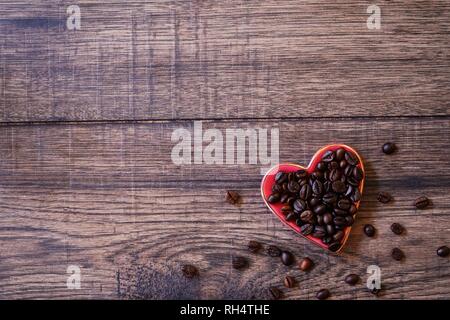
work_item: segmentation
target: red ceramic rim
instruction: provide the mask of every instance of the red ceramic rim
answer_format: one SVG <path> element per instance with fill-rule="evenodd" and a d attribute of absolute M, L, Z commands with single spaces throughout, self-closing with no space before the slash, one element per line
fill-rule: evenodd
<path fill-rule="evenodd" d="M 302 235 L 300 231 L 300 227 L 295 224 L 295 222 L 289 222 L 285 220 L 285 216 L 281 212 L 281 207 L 284 205 L 280 203 L 272 204 L 268 203 L 266 199 L 272 193 L 272 187 L 275 183 L 275 176 L 277 172 L 281 171 L 289 173 L 290 172 L 294 172 L 300 169 L 304 169 L 309 173 L 313 172 L 325 152 L 330 150 L 334 151 L 340 148 L 342 148 L 356 155 L 359 160 L 359 164 L 357 166 L 361 168 L 364 174 L 364 176 L 360 183 L 359 190 L 362 195 L 365 178 L 365 172 L 362 159 L 358 153 L 352 148 L 343 144 L 331 144 L 333 145 L 328 145 L 322 148 L 315 153 L 307 167 L 292 163 L 279 164 L 270 169 L 265 175 L 262 180 L 261 187 L 261 193 L 264 201 L 267 206 L 284 224 L 292 229 L 303 237 L 306 238 L 317 245 L 331 252 L 327 245 L 323 244 L 321 240 L 310 235 L 306 236 Z M 351 231 L 352 227 L 350 226 L 345 229 L 345 233 L 339 249 L 333 253 L 338 253 L 341 251 L 345 244 Z M 359 209 L 360 201 L 359 201 L 354 204 Z"/>

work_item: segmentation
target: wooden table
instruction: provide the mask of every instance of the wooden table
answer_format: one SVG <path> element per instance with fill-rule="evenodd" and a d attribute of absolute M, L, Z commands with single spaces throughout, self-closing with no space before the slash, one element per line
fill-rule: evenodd
<path fill-rule="evenodd" d="M 378 299 L 450 298 L 450 260 L 436 256 L 436 247 L 450 244 L 450 3 L 446 1 L 377 1 L 381 11 L 381 30 L 371 30 L 366 27 L 368 1 L 219 1 L 100 1 L 88 0 L 76 1 L 81 10 L 81 30 L 69 30 L 66 25 L 68 1 L 0 1 L 0 298 L 144 298 L 201 298 L 267 298 L 267 287 L 281 285 L 285 274 L 295 275 L 299 287 L 283 290 L 286 299 L 313 299 L 320 288 L 329 288 L 333 299 L 376 299 L 365 287 L 368 265 L 381 267 L 383 290 Z M 204 128 L 228 129 L 279 128 L 280 138 L 280 161 L 307 164 L 315 151 L 325 144 L 336 142 L 352 145 L 364 156 L 367 172 L 366 187 L 359 216 L 342 256 L 329 255 L 284 227 L 263 204 L 259 189 L 261 177 L 259 164 L 177 165 L 173 163 L 171 134 L 178 128 L 192 130 L 195 121 L 202 121 Z M 246 248 L 249 239 L 291 250 L 299 258 L 309 255 L 315 262 L 315 268 L 308 273 L 284 265 L 263 253 L 251 254 Z M 81 267 L 81 290 L 67 289 L 68 266 Z M 179 267 L 187 262 L 200 268 L 200 277 L 189 281 L 182 276 Z M 249 258 L 251 267 L 241 272 L 231 268 L 231 256 L 238 254 Z M 238 208 L 225 202 L 226 190 L 239 190 L 244 200 Z M 420 195 L 427 195 L 434 204 L 427 210 L 416 210 L 411 203 Z M 347 273 L 360 273 L 363 282 L 353 288 L 342 282 Z M 389 140 L 396 143 L 399 151 L 389 157 L 381 153 L 381 145 Z M 390 250 L 397 245 L 407 254 L 403 263 L 392 260 Z M 395 200 L 384 205 L 375 200 L 379 191 L 391 192 Z M 371 240 L 362 233 L 362 225 L 372 223 L 379 232 Z M 388 229 L 394 221 L 405 225 L 406 235 L 396 236 Z"/>

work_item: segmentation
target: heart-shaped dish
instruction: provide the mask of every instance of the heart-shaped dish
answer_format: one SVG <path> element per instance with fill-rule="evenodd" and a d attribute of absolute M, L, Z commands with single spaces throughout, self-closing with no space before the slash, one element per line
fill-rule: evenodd
<path fill-rule="evenodd" d="M 341 251 L 345 244 L 351 231 L 351 225 L 343 227 L 342 230 L 344 234 L 339 243 L 339 248 L 336 244 L 333 249 L 334 250 L 329 249 L 329 244 L 325 244 L 322 239 L 315 237 L 311 234 L 307 235 L 302 235 L 301 228 L 296 221 L 287 221 L 286 217 L 286 213 L 282 211 L 282 207 L 287 205 L 280 202 L 270 203 L 268 199 L 273 192 L 274 185 L 276 184 L 275 178 L 278 172 L 283 172 L 287 174 L 297 172 L 300 170 L 305 170 L 310 175 L 317 169 L 317 165 L 322 162 L 322 157 L 332 151 L 336 154 L 337 149 L 343 149 L 347 152 L 352 154 L 357 157 L 358 163 L 353 167 L 358 167 L 363 175 L 357 188 L 359 191 L 360 195 L 362 195 L 365 178 L 365 174 L 363 162 L 359 154 L 352 148 L 346 145 L 340 144 L 332 144 L 322 148 L 315 153 L 307 167 L 292 163 L 279 164 L 270 169 L 265 175 L 262 180 L 261 187 L 261 192 L 265 203 L 272 212 L 286 225 L 299 234 L 328 251 L 337 253 Z M 360 202 L 360 199 L 351 202 L 358 210 Z M 352 221 L 354 221 L 356 211 L 352 216 Z M 311 207 L 306 210 L 310 210 L 315 211 Z M 336 217 L 335 213 L 331 214 Z"/>

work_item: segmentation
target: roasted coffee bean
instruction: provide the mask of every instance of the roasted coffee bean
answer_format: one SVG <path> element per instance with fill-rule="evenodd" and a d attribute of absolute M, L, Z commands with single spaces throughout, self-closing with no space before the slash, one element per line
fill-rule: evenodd
<path fill-rule="evenodd" d="M 334 160 L 335 159 L 335 155 L 334 151 L 329 150 L 327 151 L 326 151 L 322 157 L 322 161 L 328 163 Z"/>
<path fill-rule="evenodd" d="M 321 171 L 325 171 L 327 168 L 327 166 L 325 162 L 322 161 L 317 164 L 317 169 Z"/>
<path fill-rule="evenodd" d="M 364 233 L 369 237 L 373 237 L 375 235 L 376 231 L 375 227 L 374 226 L 370 224 L 366 224 L 364 227 Z"/>
<path fill-rule="evenodd" d="M 347 216 L 349 214 L 348 211 L 337 208 L 333 210 L 335 211 L 334 212 L 336 216 Z"/>
<path fill-rule="evenodd" d="M 341 179 L 342 175 L 341 171 L 338 169 L 333 169 L 330 173 L 329 180 L 335 182 L 333 181 L 337 181 Z"/>
<path fill-rule="evenodd" d="M 323 196 L 322 201 L 325 203 L 329 205 L 333 205 L 337 200 L 337 195 L 333 193 L 327 193 Z"/>
<path fill-rule="evenodd" d="M 353 174 L 354 166 L 350 165 L 347 165 L 344 170 L 344 175 L 348 177 L 349 176 Z"/>
<path fill-rule="evenodd" d="M 195 266 L 191 265 L 187 264 L 189 265 L 183 265 L 182 267 L 182 271 L 183 275 L 187 278 L 193 278 L 199 275 L 198 270 Z"/>
<path fill-rule="evenodd" d="M 295 221 L 295 224 L 300 227 L 305 223 L 299 218 L 298 217 Z"/>
<path fill-rule="evenodd" d="M 354 220 L 353 216 L 349 215 L 345 217 L 347 227 L 348 226 L 352 226 L 354 224 Z"/>
<path fill-rule="evenodd" d="M 281 250 L 277 247 L 273 245 L 271 245 L 267 247 L 267 254 L 272 257 L 277 257 L 281 256 Z"/>
<path fill-rule="evenodd" d="M 233 256 L 232 259 L 232 266 L 234 269 L 238 269 L 238 270 L 246 268 L 248 265 L 248 261 L 245 257 L 237 256 Z"/>
<path fill-rule="evenodd" d="M 272 187 L 272 192 L 278 192 L 278 193 L 282 191 L 281 185 L 277 184 L 274 184 Z"/>
<path fill-rule="evenodd" d="M 309 199 L 310 198 L 312 194 L 312 190 L 310 186 L 307 184 L 306 184 L 302 186 L 299 193 L 300 199 L 305 200 L 305 201 Z"/>
<path fill-rule="evenodd" d="M 379 192 L 378 196 L 377 197 L 378 201 L 382 203 L 387 203 L 391 201 L 392 199 L 391 195 L 389 193 L 385 192 Z"/>
<path fill-rule="evenodd" d="M 277 300 L 281 299 L 282 297 L 282 293 L 278 288 L 274 287 L 270 287 L 269 290 L 269 291 L 271 295 L 272 299 Z"/>
<path fill-rule="evenodd" d="M 350 176 L 346 178 L 346 182 L 350 185 L 353 185 L 351 186 L 355 187 L 355 193 L 359 184 L 359 181 L 354 178 L 353 176 Z"/>
<path fill-rule="evenodd" d="M 280 201 L 280 194 L 275 192 L 273 193 L 268 197 L 267 201 L 272 204 L 276 203 Z"/>
<path fill-rule="evenodd" d="M 319 180 L 315 180 L 312 186 L 312 192 L 316 195 L 318 196 L 322 195 L 323 191 L 323 184 Z"/>
<path fill-rule="evenodd" d="M 404 228 L 401 224 L 397 223 L 393 223 L 390 228 L 391 228 L 391 230 L 394 234 L 399 235 L 400 235 L 404 232 Z"/>
<path fill-rule="evenodd" d="M 328 247 L 329 250 L 333 252 L 337 252 L 340 248 L 341 246 L 340 242 L 332 242 Z"/>
<path fill-rule="evenodd" d="M 311 224 L 314 224 L 315 220 L 315 218 L 314 213 L 309 210 L 305 210 L 307 211 L 302 212 L 300 216 L 300 218 L 303 222 Z"/>
<path fill-rule="evenodd" d="M 317 215 L 316 218 L 317 225 L 322 226 L 324 225 L 323 215 Z"/>
<path fill-rule="evenodd" d="M 337 150 L 336 151 L 336 159 L 337 161 L 341 161 L 344 160 L 346 151 L 344 150 L 346 149 L 340 148 Z"/>
<path fill-rule="evenodd" d="M 330 224 L 326 224 L 328 225 L 325 227 L 326 232 L 327 230 L 327 235 L 331 236 L 332 234 L 333 236 L 336 231 L 336 228 L 335 230 L 334 225 Z"/>
<path fill-rule="evenodd" d="M 293 206 L 294 201 L 296 200 L 295 197 L 289 197 L 287 200 L 287 204 L 291 206 Z"/>
<path fill-rule="evenodd" d="M 314 231 L 312 235 L 313 237 L 321 239 L 322 238 L 326 235 L 326 231 L 325 230 L 322 226 L 318 225 L 316 227 L 315 225 Z"/>
<path fill-rule="evenodd" d="M 311 174 L 311 178 L 314 180 L 323 180 L 324 176 L 324 173 L 320 171 L 317 170 L 315 171 Z"/>
<path fill-rule="evenodd" d="M 328 289 L 321 289 L 321 290 L 317 292 L 316 297 L 316 298 L 320 300 L 324 300 L 330 297 L 330 293 Z"/>
<path fill-rule="evenodd" d="M 283 264 L 287 266 L 291 265 L 294 261 L 294 257 L 291 252 L 287 251 L 282 251 L 281 256 L 281 260 Z"/>
<path fill-rule="evenodd" d="M 350 200 L 344 198 L 340 200 L 339 200 L 337 204 L 338 208 L 342 209 L 343 210 L 347 210 L 345 211 L 349 210 L 352 204 Z"/>
<path fill-rule="evenodd" d="M 300 185 L 295 181 L 290 181 L 288 184 L 288 188 L 289 192 L 294 193 L 296 193 L 300 191 Z"/>
<path fill-rule="evenodd" d="M 248 247 L 249 251 L 253 253 L 257 253 L 262 247 L 261 243 L 257 242 L 258 241 L 251 240 L 250 242 L 249 240 Z"/>
<path fill-rule="evenodd" d="M 346 191 L 346 187 L 344 183 L 340 181 L 334 181 L 332 184 L 332 189 L 337 193 L 344 193 Z"/>
<path fill-rule="evenodd" d="M 339 168 L 339 166 L 338 162 L 334 161 L 330 162 L 328 165 L 328 169 L 330 172 Z"/>
<path fill-rule="evenodd" d="M 346 169 L 344 168 L 348 165 L 347 164 L 346 160 L 341 160 L 339 163 L 339 167 L 342 169 Z"/>
<path fill-rule="evenodd" d="M 353 202 L 357 202 L 361 200 L 361 194 L 359 190 L 357 188 L 351 197 L 350 197 Z"/>
<path fill-rule="evenodd" d="M 299 266 L 300 270 L 305 271 L 305 272 L 310 270 L 311 269 L 313 265 L 313 261 L 310 258 L 306 257 L 300 261 Z"/>
<path fill-rule="evenodd" d="M 288 179 L 288 175 L 285 173 L 281 171 L 279 171 L 275 176 L 275 182 L 279 184 L 281 184 L 287 181 Z"/>
<path fill-rule="evenodd" d="M 352 286 L 357 284 L 360 280 L 360 279 L 359 275 L 355 274 L 350 274 L 346 276 L 344 280 L 347 284 Z"/>
<path fill-rule="evenodd" d="M 354 166 L 353 173 L 353 178 L 357 180 L 357 181 L 361 181 L 363 179 L 364 175 L 364 174 L 361 168 L 360 168 L 356 166 L 355 168 Z"/>
<path fill-rule="evenodd" d="M 287 219 L 285 220 L 289 222 L 291 221 L 295 221 L 298 217 L 298 215 L 296 213 L 292 212 L 291 212 L 287 214 L 285 219 Z"/>
<path fill-rule="evenodd" d="M 284 281 L 284 283 L 283 281 L 285 287 L 288 288 L 293 288 L 295 286 L 295 282 L 296 282 L 294 277 L 290 276 L 285 276 Z"/>
<path fill-rule="evenodd" d="M 346 152 L 345 155 L 345 160 L 351 165 L 355 166 L 359 163 L 359 159 L 353 154 L 349 152 Z"/>
<path fill-rule="evenodd" d="M 292 207 L 289 205 L 285 205 L 281 208 L 281 212 L 285 215 L 287 215 L 287 214 L 292 212 Z"/>
<path fill-rule="evenodd" d="M 280 201 L 280 202 L 284 204 L 287 203 L 288 200 L 290 196 L 288 195 L 290 194 L 283 194 L 282 196 L 281 194 Z"/>
<path fill-rule="evenodd" d="M 391 254 L 392 258 L 397 261 L 402 261 L 400 260 L 404 259 L 404 254 L 402 250 L 398 248 L 394 248 L 393 250 L 392 248 Z"/>
<path fill-rule="evenodd" d="M 298 200 L 294 201 L 293 206 L 294 210 L 299 213 L 304 212 L 302 211 L 306 210 L 307 206 L 305 201 L 300 199 L 296 199 Z"/>
<path fill-rule="evenodd" d="M 325 213 L 323 216 L 323 222 L 326 224 L 330 224 L 333 220 L 333 215 L 330 213 Z"/>
<path fill-rule="evenodd" d="M 238 192 L 229 190 L 226 194 L 226 200 L 231 204 L 236 205 L 240 203 L 241 201 L 241 197 L 239 193 Z"/>
<path fill-rule="evenodd" d="M 332 190 L 332 182 L 328 180 L 323 183 L 324 191 L 326 193 L 331 192 Z"/>
<path fill-rule="evenodd" d="M 337 231 L 333 236 L 333 240 L 339 242 L 344 238 L 345 232 L 341 230 Z"/>
<path fill-rule="evenodd" d="M 321 204 L 317 206 L 313 209 L 313 210 L 315 214 L 320 215 L 325 213 L 327 209 L 325 205 Z"/>
<path fill-rule="evenodd" d="M 388 142 L 386 143 L 382 146 L 382 149 L 383 153 L 388 154 L 392 154 L 396 149 L 396 145 L 394 143 Z"/>
<path fill-rule="evenodd" d="M 314 225 L 310 224 L 303 224 L 305 225 L 301 226 L 300 230 L 301 230 L 302 235 L 306 236 L 310 235 L 313 231 L 314 229 Z"/>
<path fill-rule="evenodd" d="M 350 207 L 349 212 L 352 216 L 353 215 L 357 212 L 357 208 L 356 205 L 352 204 Z"/>
<path fill-rule="evenodd" d="M 306 170 L 301 169 L 297 171 L 296 170 L 295 175 L 298 180 L 302 180 L 306 178 L 307 178 L 308 174 Z"/>
<path fill-rule="evenodd" d="M 417 209 L 424 209 L 428 206 L 430 202 L 428 198 L 426 196 L 422 196 L 422 197 L 417 198 L 414 203 L 414 204 Z"/>
<path fill-rule="evenodd" d="M 301 188 L 303 185 L 307 185 L 309 181 L 307 181 L 309 180 L 305 178 L 305 179 L 298 180 L 298 182 Z"/>
<path fill-rule="evenodd" d="M 310 206 L 311 207 L 315 207 L 321 203 L 321 200 L 318 198 L 311 198 L 309 202 Z"/>
<path fill-rule="evenodd" d="M 290 172 L 289 174 L 288 172 L 288 182 L 290 182 L 296 180 L 296 177 L 294 172 Z"/>
<path fill-rule="evenodd" d="M 449 256 L 450 252 L 450 248 L 446 246 L 442 246 L 437 249 L 437 255 L 441 257 L 445 257 Z"/>
<path fill-rule="evenodd" d="M 334 218 L 333 221 L 336 226 L 345 226 L 347 223 L 345 218 L 341 216 L 338 216 Z"/>

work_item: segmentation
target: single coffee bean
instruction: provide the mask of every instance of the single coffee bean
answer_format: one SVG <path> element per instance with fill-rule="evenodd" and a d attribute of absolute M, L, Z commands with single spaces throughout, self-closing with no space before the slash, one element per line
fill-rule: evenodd
<path fill-rule="evenodd" d="M 347 227 L 348 226 L 352 226 L 354 224 L 354 220 L 353 216 L 349 215 L 345 217 Z"/>
<path fill-rule="evenodd" d="M 317 164 L 317 169 L 321 171 L 325 171 L 327 168 L 327 166 L 325 162 L 322 161 Z"/>
<path fill-rule="evenodd" d="M 323 215 L 317 215 L 316 218 L 317 225 L 321 226 L 325 224 L 324 223 Z"/>
<path fill-rule="evenodd" d="M 279 171 L 275 176 L 275 182 L 279 184 L 281 184 L 287 181 L 288 179 L 288 175 L 286 173 Z"/>
<path fill-rule="evenodd" d="M 390 228 L 391 228 L 391 230 L 394 234 L 399 235 L 400 235 L 404 232 L 404 228 L 401 224 L 397 223 L 393 223 Z"/>
<path fill-rule="evenodd" d="M 344 160 L 346 151 L 344 150 L 346 149 L 340 148 L 337 150 L 336 151 L 336 159 L 337 161 L 341 161 Z"/>
<path fill-rule="evenodd" d="M 238 269 L 238 270 L 246 268 L 248 266 L 248 262 L 246 258 L 239 256 L 233 256 L 232 259 L 232 266 L 234 269 Z"/>
<path fill-rule="evenodd" d="M 364 174 L 361 168 L 360 168 L 356 166 L 355 168 L 354 166 L 353 173 L 353 178 L 357 180 L 357 181 L 361 181 L 363 179 L 364 175 Z"/>
<path fill-rule="evenodd" d="M 353 174 L 354 166 L 350 165 L 347 165 L 344 170 L 344 175 L 348 177 L 349 176 Z"/>
<path fill-rule="evenodd" d="M 311 207 L 309 208 L 318 206 L 321 202 L 322 201 L 318 198 L 311 198 L 309 202 L 310 206 Z"/>
<path fill-rule="evenodd" d="M 337 208 L 333 210 L 335 211 L 334 212 L 336 216 L 345 216 L 349 214 L 348 211 L 343 210 L 338 208 Z"/>
<path fill-rule="evenodd" d="M 291 265 L 294 261 L 294 256 L 288 251 L 282 251 L 281 256 L 281 260 L 283 264 L 287 266 Z"/>
<path fill-rule="evenodd" d="M 336 194 L 329 192 L 324 195 L 322 199 L 323 202 L 329 205 L 333 205 L 337 201 L 337 197 Z"/>
<path fill-rule="evenodd" d="M 312 235 L 313 237 L 321 239 L 322 238 L 326 235 L 326 231 L 322 226 L 318 225 L 316 227 L 315 225 L 314 231 Z"/>
<path fill-rule="evenodd" d="M 278 193 L 282 191 L 281 185 L 277 184 L 274 184 L 272 187 L 272 192 L 276 192 Z"/>
<path fill-rule="evenodd" d="M 314 225 L 310 224 L 303 224 L 305 225 L 301 226 L 300 230 L 302 235 L 306 236 L 310 235 L 313 231 L 314 229 Z"/>
<path fill-rule="evenodd" d="M 238 205 L 241 201 L 241 197 L 239 193 L 238 192 L 229 190 L 229 191 L 226 192 L 226 198 L 227 202 L 228 202 L 233 205 Z"/>
<path fill-rule="evenodd" d="M 392 258 L 397 261 L 401 261 L 404 257 L 404 254 L 402 250 L 398 248 L 394 248 L 393 250 L 392 248 L 391 254 Z"/>
<path fill-rule="evenodd" d="M 313 261 L 310 258 L 306 257 L 300 261 L 299 266 L 300 270 L 305 271 L 305 272 L 310 270 L 311 269 L 313 265 Z"/>
<path fill-rule="evenodd" d="M 414 203 L 414 204 L 417 209 L 424 209 L 428 206 L 430 202 L 428 198 L 426 196 L 422 196 L 422 197 L 417 198 Z"/>
<path fill-rule="evenodd" d="M 325 213 L 327 209 L 325 205 L 321 204 L 317 206 L 316 206 L 313 210 L 315 214 L 320 215 L 324 214 Z"/>
<path fill-rule="evenodd" d="M 333 221 L 333 215 L 330 213 L 325 213 L 323 216 L 323 222 L 328 225 L 329 224 Z"/>
<path fill-rule="evenodd" d="M 337 231 L 333 236 L 333 240 L 337 242 L 341 241 L 344 238 L 345 232 L 341 230 Z"/>
<path fill-rule="evenodd" d="M 349 152 L 346 152 L 345 155 L 345 159 L 350 165 L 355 166 L 359 163 L 359 159 L 353 154 Z"/>
<path fill-rule="evenodd" d="M 288 201 L 290 197 L 289 194 L 285 193 L 287 194 L 282 194 L 280 198 L 280 202 L 284 204 L 286 204 Z"/>
<path fill-rule="evenodd" d="M 287 214 L 285 219 L 289 222 L 294 221 L 298 218 L 298 215 L 296 213 L 292 212 L 291 212 Z"/>
<path fill-rule="evenodd" d="M 332 189 L 337 193 L 344 193 L 346 190 L 347 189 L 344 183 L 340 181 L 334 181 L 332 184 Z"/>
<path fill-rule="evenodd" d="M 319 196 L 322 195 L 323 191 L 323 185 L 319 180 L 315 180 L 312 186 L 312 191 L 315 195 Z"/>
<path fill-rule="evenodd" d="M 334 218 L 333 221 L 336 226 L 345 226 L 347 223 L 345 217 L 338 216 Z"/>
<path fill-rule="evenodd" d="M 290 181 L 288 184 L 288 188 L 289 192 L 294 193 L 296 193 L 300 191 L 300 185 L 295 181 Z"/>
<path fill-rule="evenodd" d="M 293 206 L 294 210 L 299 213 L 304 212 L 302 211 L 306 210 L 307 206 L 305 201 L 301 199 L 296 199 L 298 200 L 294 201 Z"/>
<path fill-rule="evenodd" d="M 282 297 L 282 293 L 278 288 L 274 287 L 270 287 L 269 290 L 270 293 L 272 298 L 275 300 L 281 299 Z"/>
<path fill-rule="evenodd" d="M 329 250 L 333 252 L 335 252 L 339 250 L 341 246 L 340 242 L 332 242 L 328 247 Z"/>
<path fill-rule="evenodd" d="M 370 224 L 366 224 L 364 227 L 364 233 L 369 237 L 373 237 L 375 235 L 376 231 L 375 227 L 374 226 Z"/>
<path fill-rule="evenodd" d="M 355 187 L 351 185 L 347 185 L 347 188 L 345 192 L 344 191 L 344 196 L 347 197 L 351 197 L 353 194 L 355 190 Z"/>
<path fill-rule="evenodd" d="M 276 192 L 272 193 L 268 198 L 267 201 L 272 204 L 276 203 L 280 201 L 280 194 Z"/>
<path fill-rule="evenodd" d="M 267 254 L 272 257 L 280 257 L 281 255 L 281 250 L 277 247 L 273 245 L 269 245 L 267 248 Z"/>
<path fill-rule="evenodd" d="M 327 151 L 326 151 L 322 157 L 322 161 L 328 163 L 334 160 L 335 159 L 335 155 L 334 151 L 329 150 Z"/>
<path fill-rule="evenodd" d="M 299 193 L 300 199 L 307 201 L 311 196 L 312 194 L 312 190 L 310 185 L 306 184 L 302 186 Z"/>
<path fill-rule="evenodd" d="M 335 161 L 333 161 L 328 164 L 328 169 L 330 172 L 339 168 L 339 163 Z"/>
<path fill-rule="evenodd" d="M 355 191 L 355 193 L 359 184 L 359 181 L 354 178 L 353 176 L 349 176 L 348 178 L 347 176 L 346 182 L 350 185 L 354 186 Z"/>
<path fill-rule="evenodd" d="M 307 178 L 308 174 L 306 170 L 301 169 L 297 171 L 296 170 L 295 175 L 298 180 L 302 180 L 306 178 Z"/>
<path fill-rule="evenodd" d="M 320 300 L 324 300 L 328 298 L 329 298 L 330 294 L 329 290 L 327 289 L 321 289 L 321 290 L 317 292 L 316 297 L 316 298 Z"/>
<path fill-rule="evenodd" d="M 346 160 L 341 160 L 339 163 L 339 167 L 342 169 L 346 169 L 344 168 L 348 165 L 347 164 Z"/>
<path fill-rule="evenodd" d="M 303 222 L 307 223 L 314 224 L 315 217 L 313 213 L 311 211 L 307 210 L 303 212 L 302 212 L 300 216 L 300 218 Z"/>
<path fill-rule="evenodd" d="M 450 248 L 446 246 L 442 246 L 437 249 L 437 255 L 441 257 L 447 257 L 450 253 Z"/>
<path fill-rule="evenodd" d="M 354 193 L 351 197 L 351 200 L 354 202 L 359 202 L 361 199 L 361 194 L 359 190 L 357 188 Z"/>
<path fill-rule="evenodd" d="M 377 197 L 378 201 L 382 203 L 387 203 L 391 201 L 392 200 L 392 196 L 389 193 L 385 192 L 379 192 L 378 196 Z"/>
<path fill-rule="evenodd" d="M 292 207 L 290 205 L 286 205 L 281 208 L 281 212 L 285 215 L 287 215 L 287 214 L 292 212 Z"/>
<path fill-rule="evenodd" d="M 285 276 L 284 281 L 284 286 L 287 288 L 293 288 L 295 286 L 295 282 L 296 282 L 294 277 L 290 276 Z"/>
<path fill-rule="evenodd" d="M 324 177 L 324 173 L 321 171 L 315 170 L 317 171 L 315 171 L 311 174 L 311 178 L 314 180 L 322 180 Z"/>
<path fill-rule="evenodd" d="M 248 247 L 249 251 L 253 253 L 257 253 L 262 247 L 261 243 L 257 242 L 258 241 L 251 240 L 250 242 L 249 240 Z"/>
<path fill-rule="evenodd" d="M 337 205 L 338 207 L 339 208 L 343 210 L 349 210 L 351 205 L 353 204 L 348 199 L 344 198 L 340 200 L 339 201 Z"/>
<path fill-rule="evenodd" d="M 352 215 L 354 215 L 357 211 L 357 207 L 353 204 L 352 204 L 349 209 L 349 213 Z"/>
<path fill-rule="evenodd" d="M 338 169 L 333 169 L 330 173 L 329 180 L 332 181 L 337 181 L 341 179 L 342 175 L 341 171 Z"/>
<path fill-rule="evenodd" d="M 331 236 L 335 234 L 336 232 L 335 228 L 333 224 L 327 224 L 326 227 L 326 232 L 328 236 Z"/>
<path fill-rule="evenodd" d="M 183 265 L 182 268 L 182 272 L 185 277 L 191 279 L 189 278 L 193 278 L 199 275 L 198 270 L 195 266 L 191 265 Z"/>
<path fill-rule="evenodd" d="M 394 143 L 388 142 L 386 143 L 382 146 L 382 149 L 383 153 L 388 154 L 392 154 L 396 149 L 396 145 Z"/>
<path fill-rule="evenodd" d="M 344 280 L 346 283 L 352 286 L 357 284 L 360 280 L 360 279 L 359 275 L 355 274 L 350 274 L 346 276 Z"/>

